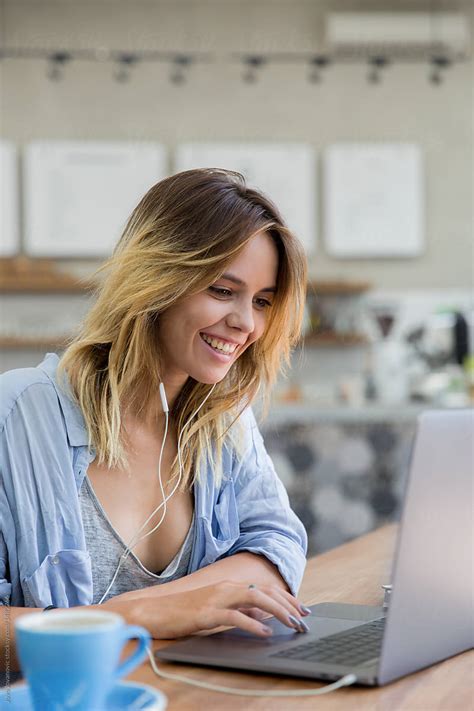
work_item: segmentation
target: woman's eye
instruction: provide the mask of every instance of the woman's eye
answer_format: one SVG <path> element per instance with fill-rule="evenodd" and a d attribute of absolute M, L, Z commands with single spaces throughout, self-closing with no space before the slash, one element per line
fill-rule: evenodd
<path fill-rule="evenodd" d="M 210 286 L 208 290 L 218 298 L 227 298 L 232 297 L 233 293 L 229 288 L 220 287 Z M 256 298 L 254 301 L 258 308 L 262 310 L 271 307 L 272 304 L 267 299 L 261 298 Z"/>
<path fill-rule="evenodd" d="M 266 308 L 271 307 L 272 304 L 267 300 L 262 298 L 258 298 L 257 297 L 256 302 L 260 308 Z"/>
<path fill-rule="evenodd" d="M 222 297 L 227 297 L 232 295 L 232 292 L 228 289 L 220 287 L 216 287 L 212 286 L 208 288 L 210 289 L 209 290 L 215 294 Z"/>

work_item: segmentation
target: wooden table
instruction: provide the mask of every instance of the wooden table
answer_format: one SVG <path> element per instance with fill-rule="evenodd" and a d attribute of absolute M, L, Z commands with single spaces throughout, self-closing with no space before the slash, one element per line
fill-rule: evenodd
<path fill-rule="evenodd" d="M 303 698 L 275 698 L 241 697 L 204 690 L 181 683 L 157 678 L 148 660 L 128 678 L 160 688 L 168 697 L 168 711 L 232 711 L 237 710 L 298 711 L 302 709 L 378 711 L 474 711 L 474 652 L 467 652 L 380 688 L 347 687 L 326 695 Z M 299 597 L 304 604 L 314 604 L 326 601 L 347 602 L 381 606 L 383 597 L 381 585 L 390 582 L 391 565 L 395 542 L 396 526 L 387 526 L 324 554 L 312 558 L 308 563 Z M 230 687 L 243 688 L 291 690 L 317 688 L 324 685 L 314 681 L 237 672 L 185 665 L 162 663 L 167 672 L 183 674 L 190 678 Z M 170 642 L 153 641 L 154 650 Z"/>

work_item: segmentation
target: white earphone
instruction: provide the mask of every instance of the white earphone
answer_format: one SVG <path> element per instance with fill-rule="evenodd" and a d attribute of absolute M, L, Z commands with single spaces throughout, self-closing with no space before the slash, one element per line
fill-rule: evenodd
<path fill-rule="evenodd" d="M 102 603 L 112 587 L 123 563 L 127 558 L 132 550 L 139 542 L 153 533 L 160 527 L 166 515 L 167 509 L 167 503 L 176 491 L 179 486 L 182 476 L 182 465 L 180 445 L 183 432 L 189 423 L 195 416 L 203 406 L 215 388 L 216 382 L 212 387 L 210 391 L 200 405 L 189 418 L 183 427 L 178 438 L 177 449 L 179 468 L 179 474 L 177 482 L 169 495 L 165 496 L 164 488 L 161 477 L 161 465 L 168 429 L 169 411 L 164 384 L 160 383 L 159 390 L 163 411 L 165 415 L 165 426 L 158 464 L 158 476 L 162 498 L 162 502 L 152 513 L 133 536 L 119 560 L 119 562 L 111 581 L 98 604 Z M 163 512 L 159 521 L 153 529 L 147 533 L 141 536 L 139 535 L 154 516 L 163 506 Z"/>

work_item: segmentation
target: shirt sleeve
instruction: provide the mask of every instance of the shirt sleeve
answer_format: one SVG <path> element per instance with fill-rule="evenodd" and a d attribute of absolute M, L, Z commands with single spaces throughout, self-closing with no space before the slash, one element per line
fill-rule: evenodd
<path fill-rule="evenodd" d="M 263 440 L 250 408 L 241 416 L 247 418 L 245 423 L 247 443 L 244 456 L 236 462 L 232 475 L 239 517 L 240 531 L 239 538 L 226 555 L 232 555 L 239 552 L 247 551 L 264 556 L 276 566 L 293 594 L 297 593 L 302 579 L 306 563 L 307 535 L 303 525 L 291 508 L 286 490 L 276 474 L 272 461 L 265 448 Z"/>
<path fill-rule="evenodd" d="M 55 389 L 51 382 L 34 380 L 28 384 L 26 376 L 18 383 L 14 382 L 15 370 L 0 379 L 3 400 L 0 406 L 0 528 L 4 545 L 0 545 L 0 594 L 10 594 L 10 605 L 44 607 L 50 604 L 65 607 L 87 603 L 92 586 L 89 558 L 85 551 L 84 537 L 72 462 L 73 456 L 68 439 L 65 421 Z M 51 565 L 50 556 L 56 556 L 59 563 Z"/>

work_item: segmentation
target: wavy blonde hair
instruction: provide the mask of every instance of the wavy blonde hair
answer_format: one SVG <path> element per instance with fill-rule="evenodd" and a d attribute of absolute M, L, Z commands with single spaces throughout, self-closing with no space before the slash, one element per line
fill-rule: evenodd
<path fill-rule="evenodd" d="M 222 475 L 222 447 L 227 438 L 239 449 L 238 438 L 232 425 L 261 388 L 263 393 L 264 411 L 268 409 L 271 387 L 279 373 L 289 367 L 291 350 L 299 340 L 305 300 L 307 272 L 305 255 L 299 242 L 285 224 L 275 205 L 260 192 L 247 186 L 241 174 L 221 169 L 196 169 L 178 173 L 159 182 L 149 190 L 134 210 L 112 255 L 98 271 L 106 276 L 97 290 L 96 301 L 60 361 L 58 374 L 67 377 L 68 385 L 83 414 L 89 435 L 89 446 L 95 447 L 98 463 L 128 468 L 126 433 L 122 424 L 123 406 L 126 401 L 138 416 L 145 414 L 159 387 L 162 358 L 156 332 L 160 315 L 170 306 L 207 288 L 221 276 L 243 248 L 258 232 L 265 231 L 275 241 L 279 255 L 277 289 L 263 335 L 238 358 L 182 435 L 183 489 L 201 477 L 201 468 L 210 462 L 218 482 Z M 189 377 L 176 399 L 170 414 L 178 432 L 209 392 L 209 386 Z M 172 465 L 170 480 L 179 473 L 177 456 Z"/>

